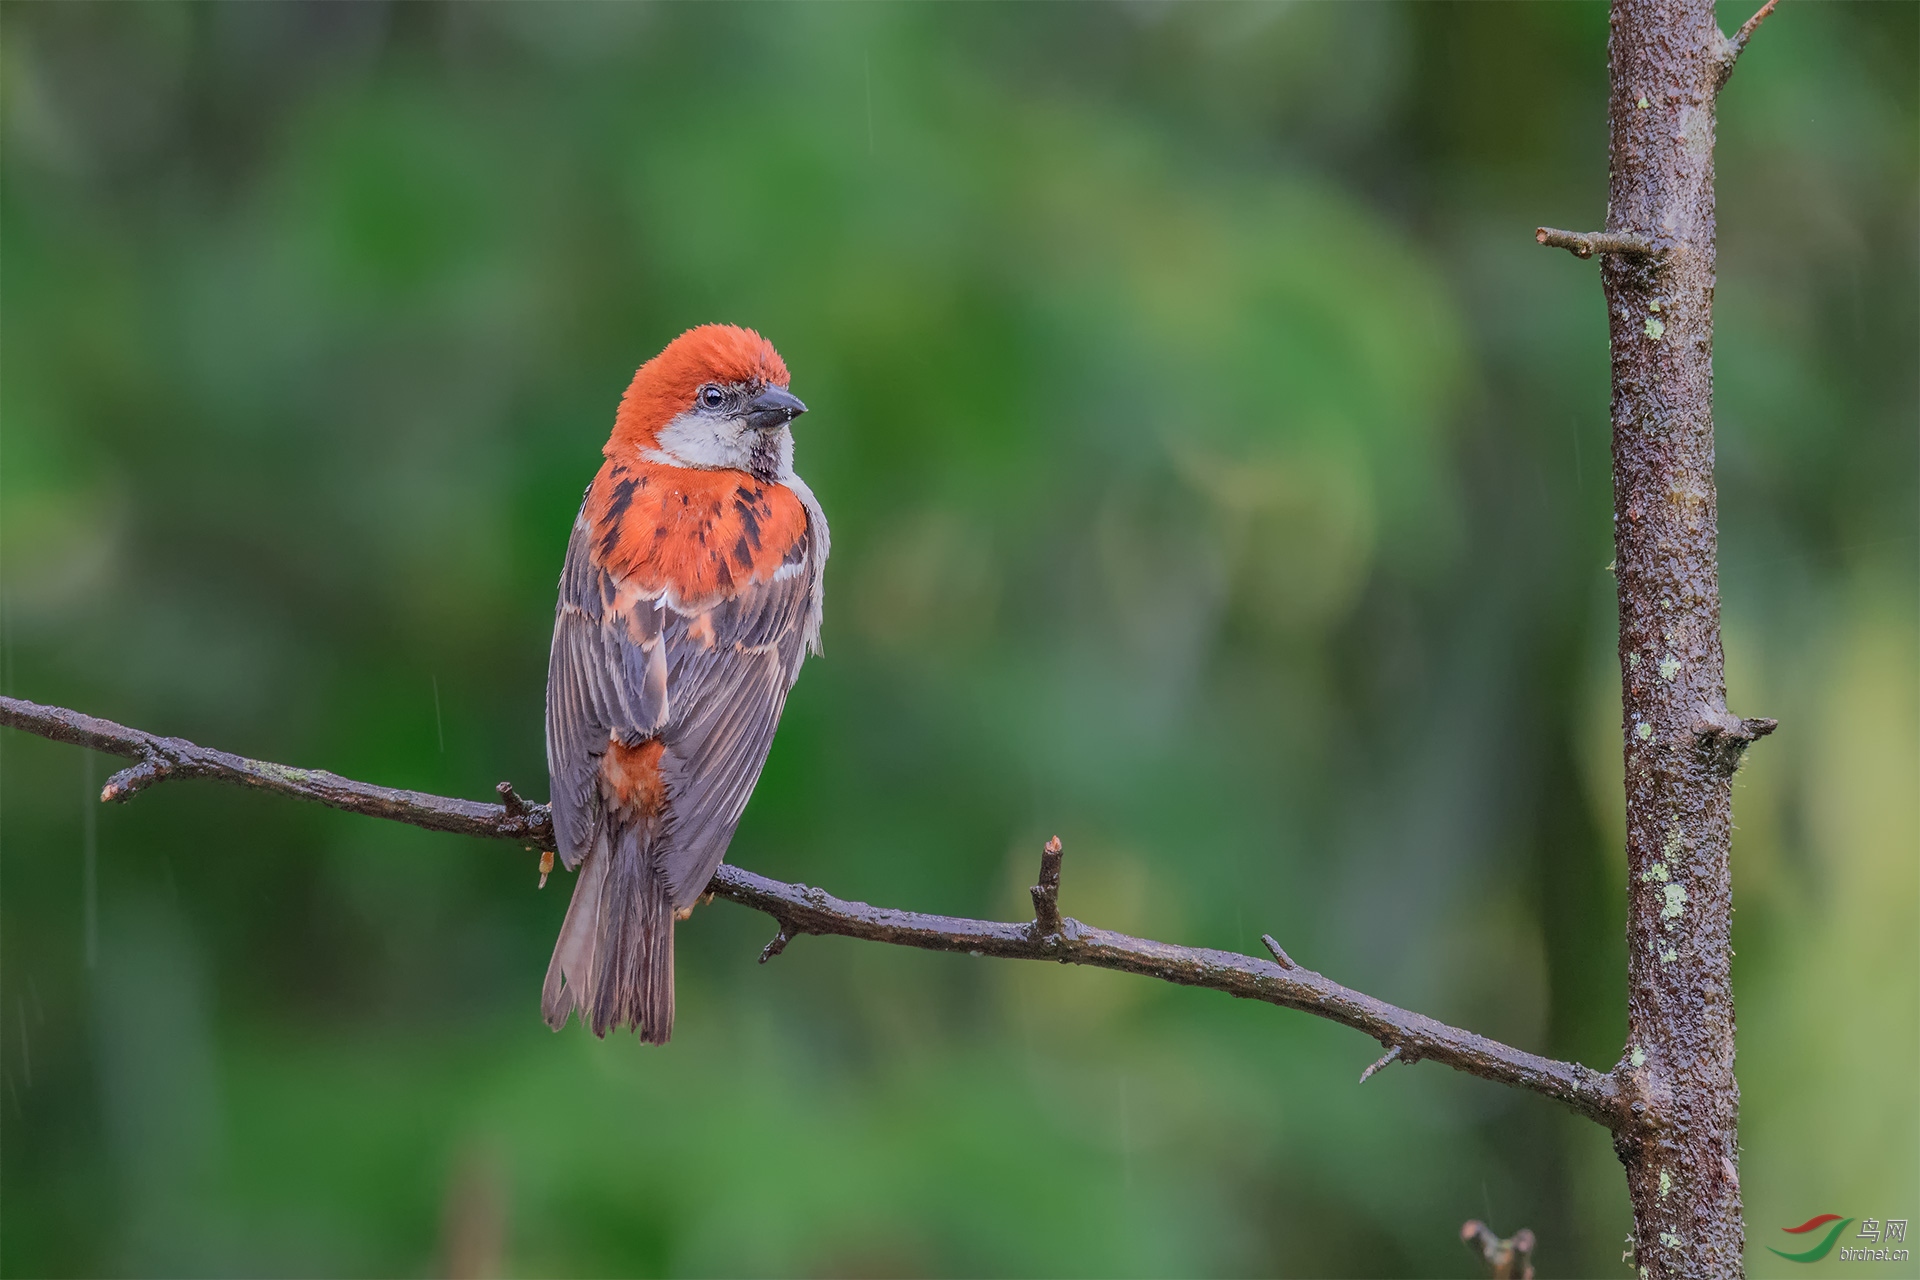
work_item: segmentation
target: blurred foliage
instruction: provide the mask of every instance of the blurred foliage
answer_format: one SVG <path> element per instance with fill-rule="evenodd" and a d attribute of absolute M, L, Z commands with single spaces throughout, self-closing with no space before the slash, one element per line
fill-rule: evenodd
<path fill-rule="evenodd" d="M 834 521 L 825 658 L 806 668 L 731 859 L 878 903 L 1017 918 L 1045 836 L 1066 839 L 1066 910 L 1111 927 L 1247 951 L 1270 929 L 1303 961 L 1382 996 L 1538 1050 L 1610 1065 L 1624 1036 L 1623 910 L 1604 315 L 1594 267 L 1532 244 L 1533 225 L 1594 226 L 1605 208 L 1602 5 L 7 5 L 1 13 L 0 687 L 229 749 L 462 796 L 543 785 L 542 691 L 555 576 L 575 507 L 633 366 L 693 322 L 751 323 L 778 342 L 809 405 L 798 459 Z M 1473 1274 L 1459 1222 L 1536 1230 L 1542 1274 L 1615 1275 L 1629 1209 L 1606 1135 L 1543 1101 L 1424 1066 L 1353 1085 L 1376 1046 L 1315 1019 L 1118 976 L 805 939 L 761 969 L 766 921 L 721 903 L 680 929 L 681 1019 L 666 1051 L 543 1028 L 536 995 L 569 884 L 538 893 L 530 855 L 194 783 L 159 788 L 125 809 L 89 805 L 111 762 L 14 734 L 1 737 L 0 1266 L 8 1274 Z M 1745 1190 L 1758 1274 L 1777 1227 L 1825 1211 L 1886 1218 L 1920 1209 L 1916 909 L 1916 14 L 1911 4 L 1788 6 L 1758 36 L 1722 101 L 1719 371 L 1723 580 L 1732 705 L 1784 721 L 1739 777 L 1735 847 Z"/>

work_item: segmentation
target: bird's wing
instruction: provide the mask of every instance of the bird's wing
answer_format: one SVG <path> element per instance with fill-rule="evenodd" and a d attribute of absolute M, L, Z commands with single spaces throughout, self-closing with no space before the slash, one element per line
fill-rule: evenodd
<path fill-rule="evenodd" d="M 584 508 L 571 537 L 561 579 L 547 685 L 547 747 L 555 837 L 564 863 L 575 869 L 592 843 L 602 810 L 597 795 L 601 760 L 615 736 L 634 744 L 663 728 L 669 712 L 667 655 L 663 635 L 665 615 L 658 594 L 651 598 L 598 563 L 591 546 L 592 535 Z"/>
<path fill-rule="evenodd" d="M 631 743 L 658 736 L 666 747 L 660 765 L 667 784 L 668 816 L 664 838 L 655 846 L 677 907 L 686 907 L 701 893 L 721 859 L 762 768 L 787 694 L 802 662 L 817 543 L 800 502 L 790 491 L 735 472 L 693 472 L 609 462 L 590 490 L 572 538 L 562 579 L 548 689 L 548 743 L 556 840 L 570 868 L 585 854 L 603 806 L 597 792 L 600 762 L 613 736 Z"/>
<path fill-rule="evenodd" d="M 667 750 L 662 761 L 669 799 L 665 865 L 676 909 L 688 906 L 702 893 L 722 858 L 763 767 L 787 695 L 803 659 L 805 623 L 810 601 L 813 539 L 805 532 L 784 552 L 785 572 L 749 585 L 732 599 L 693 616 L 670 611 L 665 631 L 674 707 L 663 736 Z"/>

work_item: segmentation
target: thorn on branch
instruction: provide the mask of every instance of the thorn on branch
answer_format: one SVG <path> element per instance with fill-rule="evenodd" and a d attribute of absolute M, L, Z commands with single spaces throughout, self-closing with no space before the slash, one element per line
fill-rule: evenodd
<path fill-rule="evenodd" d="M 495 788 L 501 802 L 502 816 L 497 825 L 498 833 L 509 838 L 529 838 L 549 846 L 553 838 L 547 806 L 531 803 L 517 793 L 509 781 L 501 781 Z M 543 872 L 550 870 L 550 862 Z"/>
<path fill-rule="evenodd" d="M 524 818 L 531 814 L 532 808 L 525 799 L 516 792 L 510 781 L 502 781 L 496 785 L 496 791 L 499 796 L 507 817 L 512 818 Z"/>
<path fill-rule="evenodd" d="M 1596 253 L 1635 257 L 1650 257 L 1656 254 L 1656 248 L 1648 239 L 1632 234 L 1600 233 L 1580 233 L 1539 226 L 1536 231 L 1536 241 L 1541 245 L 1566 249 L 1582 260 L 1590 258 Z"/>
<path fill-rule="evenodd" d="M 801 931 L 784 921 L 779 921 L 775 937 L 764 947 L 758 962 L 764 964 L 774 957 L 782 953 L 793 937 L 798 936 Z"/>
<path fill-rule="evenodd" d="M 1358 1083 L 1363 1084 L 1375 1074 L 1403 1056 L 1402 1046 L 1394 1045 L 1384 1054 L 1365 1069 L 1359 1078 Z"/>
<path fill-rule="evenodd" d="M 1774 732 L 1778 727 L 1778 721 L 1770 718 L 1739 718 L 1726 711 L 1704 713 L 1693 727 L 1696 744 L 1708 763 L 1718 771 L 1730 776 L 1738 769 L 1746 750 L 1753 742 Z"/>
<path fill-rule="evenodd" d="M 1501 1239 L 1484 1223 L 1476 1219 L 1463 1224 L 1460 1234 L 1462 1242 L 1479 1251 L 1493 1280 L 1533 1280 L 1534 1272 L 1531 1257 L 1536 1241 L 1533 1233 L 1524 1227 L 1511 1238 Z"/>
<path fill-rule="evenodd" d="M 137 763 L 112 775 L 103 788 L 100 798 L 102 802 L 116 802 L 130 799 L 139 792 L 168 777 L 171 765 L 157 753 L 149 752 Z"/>
<path fill-rule="evenodd" d="M 1272 935 L 1263 934 L 1261 938 L 1262 942 L 1272 955 L 1281 968 L 1291 970 L 1299 967 L 1286 952 Z"/>
<path fill-rule="evenodd" d="M 1778 0 L 1766 0 L 1765 4 L 1737 30 L 1731 38 L 1721 35 L 1718 53 L 1719 68 L 1718 85 L 1724 85 L 1752 35 L 1776 7 Z"/>
<path fill-rule="evenodd" d="M 1044 846 L 1038 882 L 1030 891 L 1036 914 L 1035 925 L 1040 937 L 1058 936 L 1064 930 L 1058 903 L 1062 869 L 1063 845 L 1056 834 Z"/>

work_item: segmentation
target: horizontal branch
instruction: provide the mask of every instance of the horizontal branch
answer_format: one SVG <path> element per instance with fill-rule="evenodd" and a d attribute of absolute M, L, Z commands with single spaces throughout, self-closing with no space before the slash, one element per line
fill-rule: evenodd
<path fill-rule="evenodd" d="M 1173 945 L 1095 928 L 1064 916 L 1059 934 L 1044 934 L 1036 922 L 1006 923 L 916 913 L 838 899 L 821 889 L 778 882 L 723 863 L 709 886 L 710 893 L 773 916 L 786 939 L 801 934 L 839 936 L 924 949 L 1013 959 L 1050 960 L 1132 973 L 1301 1010 L 1351 1027 L 1381 1042 L 1398 1061 L 1431 1060 L 1486 1079 L 1542 1093 L 1612 1128 L 1623 1124 L 1620 1094 L 1612 1078 L 1581 1065 L 1542 1058 L 1397 1007 L 1345 987 L 1316 972 L 1230 952 Z"/>
<path fill-rule="evenodd" d="M 1656 247 L 1646 238 L 1631 234 L 1611 233 L 1580 233 L 1539 226 L 1536 231 L 1536 241 L 1541 245 L 1565 249 L 1582 259 L 1591 258 L 1595 253 L 1645 257 L 1656 254 Z"/>
<path fill-rule="evenodd" d="M 299 769 L 204 748 L 183 739 L 161 737 L 67 709 L 44 706 L 16 698 L 0 697 L 0 723 L 47 738 L 138 761 L 108 779 L 100 796 L 103 801 L 125 801 L 146 788 L 168 778 L 206 778 L 317 802 L 339 809 L 431 829 L 481 837 L 511 839 L 542 848 L 554 847 L 547 806 L 489 804 L 361 783 L 320 770 Z"/>
<path fill-rule="evenodd" d="M 1275 942 L 1268 945 L 1285 963 L 1222 951 L 1173 945 L 1099 929 L 1057 914 L 1060 856 L 1057 840 L 1049 843 L 1036 898 L 1038 919 L 1016 923 L 930 915 L 838 899 L 821 889 L 776 881 L 723 863 L 709 885 L 709 893 L 772 916 L 780 931 L 761 957 L 768 960 L 799 934 L 837 936 L 929 950 L 1076 964 L 1131 973 L 1300 1010 L 1355 1028 L 1380 1042 L 1392 1061 L 1433 1061 L 1482 1078 L 1541 1093 L 1615 1130 L 1632 1123 L 1616 1078 L 1579 1065 L 1533 1055 L 1373 998 L 1293 963 Z M 177 738 L 163 738 L 73 711 L 0 697 L 0 724 L 139 762 L 110 779 L 101 797 L 120 801 L 166 778 L 203 777 L 304 799 L 349 811 L 459 834 L 512 840 L 548 851 L 555 847 L 547 806 L 526 803 L 502 783 L 503 806 L 358 783 L 323 771 L 296 769 L 211 750 Z"/>

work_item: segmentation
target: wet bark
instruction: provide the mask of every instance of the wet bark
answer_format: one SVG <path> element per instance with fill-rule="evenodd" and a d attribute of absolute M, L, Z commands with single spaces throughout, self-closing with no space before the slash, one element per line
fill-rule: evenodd
<path fill-rule="evenodd" d="M 1615 1071 L 1634 1120 L 1614 1133 L 1634 1210 L 1633 1260 L 1640 1277 L 1738 1275 L 1743 1268 L 1734 1011 L 1730 979 L 1731 890 L 1729 860 L 1731 778 L 1744 748 L 1774 723 L 1739 719 L 1726 710 L 1719 609 L 1711 365 L 1715 276 L 1714 144 L 1716 96 L 1740 47 L 1719 33 L 1710 0 L 1611 0 L 1609 234 L 1646 244 L 1648 252 L 1603 252 L 1601 275 L 1610 318 L 1616 560 L 1629 874 L 1629 1042 Z"/>

